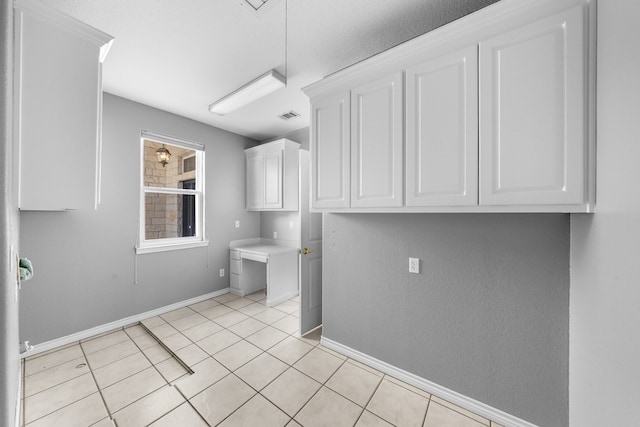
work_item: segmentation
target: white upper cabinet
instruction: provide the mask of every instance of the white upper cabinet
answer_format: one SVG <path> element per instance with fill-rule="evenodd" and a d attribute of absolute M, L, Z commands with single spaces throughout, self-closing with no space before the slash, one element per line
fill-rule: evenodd
<path fill-rule="evenodd" d="M 427 60 L 406 70 L 406 206 L 473 206 L 477 204 L 478 138 L 477 46 L 473 45 L 465 49 Z"/>
<path fill-rule="evenodd" d="M 19 195 L 18 206 L 24 210 L 58 210 L 87 208 L 95 209 L 99 201 L 102 95 L 101 66 L 112 40 L 110 36 L 33 0 L 15 0 L 15 134 Z"/>
<path fill-rule="evenodd" d="M 587 145 L 586 62 L 587 35 L 584 26 L 584 8 L 577 7 L 480 42 L 480 92 L 481 148 L 480 203 L 488 205 L 531 205 L 582 204 L 586 202 L 586 171 L 585 166 Z"/>
<path fill-rule="evenodd" d="M 399 72 L 355 88 L 351 92 L 351 207 L 402 207 L 403 198 L 403 74 Z"/>
<path fill-rule="evenodd" d="M 326 208 L 347 208 L 350 204 L 350 91 L 345 91 L 323 99 L 317 99 L 312 105 L 311 130 L 311 207 L 319 209 Z"/>
<path fill-rule="evenodd" d="M 298 193 L 299 186 L 298 182 L 299 174 L 298 169 L 299 161 L 298 156 L 299 144 L 286 139 L 281 139 L 245 150 L 246 160 L 246 209 L 252 211 L 297 211 L 299 198 Z"/>
<path fill-rule="evenodd" d="M 336 73 L 304 89 L 311 101 L 313 118 L 311 127 L 313 208 L 322 211 L 362 212 L 593 212 L 595 208 L 595 18 L 595 0 L 503 0 Z"/>

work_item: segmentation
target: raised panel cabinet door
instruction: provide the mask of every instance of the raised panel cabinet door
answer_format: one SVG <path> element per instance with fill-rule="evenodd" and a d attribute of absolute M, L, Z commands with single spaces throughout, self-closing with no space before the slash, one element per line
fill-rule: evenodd
<path fill-rule="evenodd" d="M 264 162 L 264 209 L 278 209 L 283 208 L 283 185 L 282 181 L 283 173 L 282 165 L 283 159 L 283 149 L 276 149 L 265 152 L 263 160 Z"/>
<path fill-rule="evenodd" d="M 350 92 L 346 91 L 328 97 L 312 100 L 311 145 L 311 206 L 316 209 L 331 208 L 347 208 L 350 204 L 350 134 L 349 130 L 350 98 Z"/>
<path fill-rule="evenodd" d="M 264 206 L 264 158 L 254 152 L 252 153 L 247 153 L 246 162 L 246 209 L 251 210 L 262 209 Z"/>
<path fill-rule="evenodd" d="M 532 205 L 581 204 L 586 202 L 586 159 L 588 146 L 586 125 L 587 107 L 585 100 L 587 87 L 586 38 L 584 9 L 580 6 L 521 27 L 480 43 L 480 205 Z"/>
<path fill-rule="evenodd" d="M 403 202 L 403 73 L 399 72 L 353 89 L 351 95 L 351 207 L 401 207 Z"/>
<path fill-rule="evenodd" d="M 478 169 L 478 80 L 477 44 L 465 49 L 432 59 L 406 70 L 406 206 L 476 206 L 478 199 L 477 173 Z"/>

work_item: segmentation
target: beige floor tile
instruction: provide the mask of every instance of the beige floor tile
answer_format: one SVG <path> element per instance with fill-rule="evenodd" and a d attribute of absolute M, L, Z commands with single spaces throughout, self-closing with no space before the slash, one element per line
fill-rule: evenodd
<path fill-rule="evenodd" d="M 245 338 L 248 341 L 260 348 L 266 350 L 272 347 L 276 344 L 288 337 L 289 335 L 277 329 L 270 326 L 268 326 L 259 331 Z"/>
<path fill-rule="evenodd" d="M 172 322 L 176 320 L 190 315 L 196 313 L 188 307 L 184 307 L 159 315 L 167 322 Z"/>
<path fill-rule="evenodd" d="M 314 347 L 310 352 L 293 365 L 297 369 L 321 383 L 323 383 L 329 379 L 338 369 L 344 362 L 340 359 L 324 351 Z"/>
<path fill-rule="evenodd" d="M 155 367 L 165 379 L 167 383 L 170 383 L 185 375 L 189 373 L 175 358 L 172 357 L 168 359 L 155 365 Z"/>
<path fill-rule="evenodd" d="M 184 398 L 174 387 L 169 386 L 165 386 L 147 395 L 128 406 L 117 412 L 113 415 L 118 427 L 133 427 L 146 426 L 158 419 L 180 405 L 186 402 Z"/>
<path fill-rule="evenodd" d="M 101 398 L 99 393 L 96 392 L 79 400 L 29 424 L 29 427 L 56 427 L 60 426 L 69 427 L 83 427 L 92 425 L 108 417 L 107 411 Z"/>
<path fill-rule="evenodd" d="M 492 421 L 490 422 L 491 427 L 504 427 L 504 426 L 496 422 Z"/>
<path fill-rule="evenodd" d="M 33 356 L 25 361 L 25 375 L 32 375 L 39 372 L 78 358 L 85 357 L 79 344 L 75 344 L 55 351 L 48 352 L 45 354 Z"/>
<path fill-rule="evenodd" d="M 265 289 L 262 289 L 262 290 L 255 292 L 249 295 L 247 295 L 244 297 L 254 301 L 258 301 L 264 299 L 265 299 L 266 296 Z"/>
<path fill-rule="evenodd" d="M 364 411 L 360 418 L 354 427 L 393 427 L 393 425 L 387 422 L 368 411 Z"/>
<path fill-rule="evenodd" d="M 150 425 L 150 427 L 208 427 L 207 423 L 202 418 L 192 406 L 186 402 Z"/>
<path fill-rule="evenodd" d="M 285 317 L 275 322 L 270 325 L 285 332 L 289 334 L 295 334 L 299 329 L 299 319 L 290 315 L 286 315 Z"/>
<path fill-rule="evenodd" d="M 252 387 L 259 391 L 266 386 L 277 377 L 290 367 L 289 366 L 276 358 L 267 353 L 263 353 L 258 356 L 235 371 L 235 374 Z"/>
<path fill-rule="evenodd" d="M 24 396 L 27 397 L 82 375 L 91 372 L 84 357 L 80 357 L 50 368 L 29 376 L 25 376 L 24 383 Z"/>
<path fill-rule="evenodd" d="M 277 310 L 273 308 L 267 308 L 267 309 L 253 316 L 255 319 L 267 324 L 271 325 L 287 316 L 287 314 L 281 311 Z"/>
<path fill-rule="evenodd" d="M 138 347 L 127 337 L 127 341 L 121 342 L 112 346 L 87 355 L 86 357 L 91 369 L 94 370 L 119 360 L 140 351 Z"/>
<path fill-rule="evenodd" d="M 424 427 L 438 427 L 442 426 L 453 427 L 481 427 L 485 425 L 440 404 L 432 401 L 429 406 L 424 424 Z"/>
<path fill-rule="evenodd" d="M 331 349 L 327 347 L 320 345 L 316 347 L 344 361 L 348 360 L 346 356 Z"/>
<path fill-rule="evenodd" d="M 260 354 L 262 350 L 246 341 L 242 340 L 215 354 L 213 357 L 225 366 L 229 370 L 234 371 Z"/>
<path fill-rule="evenodd" d="M 122 330 L 118 330 L 104 335 L 102 335 L 96 338 L 91 338 L 81 342 L 81 345 L 85 353 L 88 354 L 111 347 L 121 342 L 130 340 L 129 336 Z"/>
<path fill-rule="evenodd" d="M 150 328 L 150 331 L 156 338 L 161 340 L 167 337 L 177 334 L 178 330 L 174 328 L 171 324 L 165 322 L 164 324 Z"/>
<path fill-rule="evenodd" d="M 207 319 L 207 321 L 191 328 L 190 327 L 181 333 L 194 342 L 196 342 L 213 334 L 222 330 L 223 328 L 219 325 L 212 321 Z"/>
<path fill-rule="evenodd" d="M 212 307 L 201 311 L 200 314 L 206 317 L 211 320 L 213 320 L 224 315 L 234 312 L 234 310 L 226 306 L 222 305 L 217 305 L 219 306 Z"/>
<path fill-rule="evenodd" d="M 312 346 L 299 340 L 296 338 L 289 336 L 268 350 L 268 352 L 288 364 L 293 365 L 314 348 Z"/>
<path fill-rule="evenodd" d="M 152 365 L 142 352 L 138 352 L 133 354 L 108 365 L 102 367 L 93 371 L 93 374 L 98 385 L 102 389 L 150 367 Z"/>
<path fill-rule="evenodd" d="M 205 351 L 210 355 L 213 355 L 230 346 L 236 343 L 242 339 L 234 334 L 226 330 L 222 330 L 216 333 L 201 340 L 197 342 L 198 346 Z"/>
<path fill-rule="evenodd" d="M 292 314 L 295 312 L 299 311 L 299 303 L 294 302 L 289 300 L 282 303 L 278 305 L 273 307 L 274 308 L 278 310 L 282 311 L 288 314 Z"/>
<path fill-rule="evenodd" d="M 221 304 L 213 299 L 208 299 L 197 303 L 193 304 L 188 307 L 198 312 L 214 307 Z"/>
<path fill-rule="evenodd" d="M 207 353 L 195 344 L 191 344 L 179 350 L 175 353 L 178 358 L 188 366 L 191 367 L 195 365 L 210 356 Z"/>
<path fill-rule="evenodd" d="M 267 327 L 267 325 L 259 321 L 252 318 L 248 318 L 228 328 L 232 332 L 244 338 L 249 336 L 258 331 Z"/>
<path fill-rule="evenodd" d="M 151 367 L 110 386 L 102 390 L 102 394 L 109 410 L 112 414 L 128 405 L 165 385 L 166 382 L 161 375 L 157 372 L 155 368 Z"/>
<path fill-rule="evenodd" d="M 188 398 L 190 398 L 201 392 L 226 376 L 231 372 L 213 358 L 208 358 L 193 367 L 194 374 L 188 375 L 176 381 L 175 386 Z"/>
<path fill-rule="evenodd" d="M 249 316 L 253 316 L 263 312 L 267 310 L 267 308 L 265 305 L 257 303 L 254 302 L 239 309 L 237 310 Z"/>
<path fill-rule="evenodd" d="M 91 374 L 87 373 L 79 377 L 70 380 L 24 399 L 25 411 L 25 422 L 29 423 L 48 414 L 52 413 L 70 404 L 86 397 L 98 391 L 97 387 Z M 97 421 L 103 417 L 100 417 L 95 420 Z"/>
<path fill-rule="evenodd" d="M 427 398 L 431 398 L 431 394 L 421 389 L 420 389 L 392 376 L 387 375 L 386 374 L 385 379 L 398 385 L 420 395 Z"/>
<path fill-rule="evenodd" d="M 175 352 L 193 343 L 190 340 L 180 333 L 178 333 L 162 339 L 162 343 L 172 351 Z"/>
<path fill-rule="evenodd" d="M 166 321 L 159 316 L 155 316 L 147 319 L 142 320 L 141 322 L 146 328 L 151 329 L 155 327 L 160 326 L 167 323 L 166 322 Z"/>
<path fill-rule="evenodd" d="M 179 331 L 183 331 L 190 328 L 198 325 L 207 321 L 207 318 L 198 313 L 192 314 L 170 322 L 171 325 Z"/>
<path fill-rule="evenodd" d="M 436 396 L 432 396 L 431 401 L 439 404 L 459 413 L 473 419 L 478 422 L 486 426 L 490 426 L 490 421 L 487 419 L 468 410 L 454 404 Z"/>
<path fill-rule="evenodd" d="M 235 310 L 237 310 L 241 308 L 254 303 L 254 301 L 246 298 L 238 298 L 236 299 L 225 303 L 225 305 Z"/>
<path fill-rule="evenodd" d="M 228 328 L 231 326 L 249 318 L 250 317 L 236 311 L 232 312 L 224 315 L 213 319 L 216 323 L 226 328 Z"/>
<path fill-rule="evenodd" d="M 301 425 L 294 420 L 292 420 L 285 426 L 288 427 L 302 427 Z"/>
<path fill-rule="evenodd" d="M 143 350 L 143 352 L 152 364 L 156 364 L 171 357 L 172 357 L 170 353 L 164 349 L 161 345 L 157 344 L 156 345 Z"/>
<path fill-rule="evenodd" d="M 353 359 L 348 359 L 347 362 L 352 364 L 373 374 L 380 377 L 384 377 L 382 376 L 386 375 L 376 369 L 369 366 Z M 389 379 L 389 377 L 386 378 Z"/>
<path fill-rule="evenodd" d="M 240 297 L 231 293 L 227 293 L 220 296 L 213 298 L 216 301 L 220 303 L 226 303 L 232 301 L 232 300 L 240 298 Z"/>
<path fill-rule="evenodd" d="M 366 408 L 368 410 L 392 424 L 406 426 L 421 426 L 428 406 L 429 400 L 424 397 L 385 379 L 383 380 Z"/>
<path fill-rule="evenodd" d="M 142 335 L 147 334 L 147 331 L 139 324 L 129 326 L 125 327 L 124 332 L 131 338 L 133 338 Z"/>
<path fill-rule="evenodd" d="M 262 396 L 263 395 L 281 409 L 291 416 L 295 415 L 311 398 L 320 388 L 321 384 L 292 368 L 290 368 L 277 378 L 261 391 Z"/>
<path fill-rule="evenodd" d="M 343 396 L 351 400 L 360 406 L 365 407 L 383 378 L 377 376 L 350 363 L 344 363 L 327 382 L 326 386 Z"/>
<path fill-rule="evenodd" d="M 256 392 L 235 376 L 232 374 L 227 376 L 191 399 L 190 402 L 205 420 L 211 425 L 216 425 L 254 396 Z"/>
<path fill-rule="evenodd" d="M 153 346 L 158 345 L 158 340 L 149 334 L 145 331 L 144 333 L 137 336 L 131 338 L 135 343 L 139 349 L 144 350 L 148 348 Z"/>
<path fill-rule="evenodd" d="M 357 405 L 325 387 L 322 387 L 302 409 L 294 418 L 297 422 L 306 427 L 332 426 L 330 427 L 352 426 L 355 424 L 363 410 Z"/>
<path fill-rule="evenodd" d="M 283 412 L 259 394 L 257 394 L 219 425 L 221 427 L 251 427 L 255 426 L 266 427 L 284 427 L 290 421 L 290 417 Z"/>
<path fill-rule="evenodd" d="M 91 427 L 117 427 L 113 421 L 110 417 L 107 417 L 94 424 L 91 425 Z"/>

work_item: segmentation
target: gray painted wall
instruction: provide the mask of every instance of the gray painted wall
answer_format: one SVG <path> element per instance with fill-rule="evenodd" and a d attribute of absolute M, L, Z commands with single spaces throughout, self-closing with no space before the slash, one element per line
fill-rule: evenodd
<path fill-rule="evenodd" d="M 640 3 L 636 0 L 598 0 L 598 17 L 597 95 L 598 103 L 597 132 L 597 212 L 593 215 L 573 215 L 571 221 L 571 275 L 570 418 L 572 427 L 611 426 L 638 426 L 637 407 L 640 398 L 640 366 L 638 356 L 640 352 L 640 248 L 640 200 L 638 196 L 640 145 L 638 130 L 640 87 L 640 29 L 638 22 Z"/>
<path fill-rule="evenodd" d="M 13 107 L 13 2 L 3 0 L 0 4 L 0 242 L 0 275 L 2 285 L 0 289 L 0 426 L 10 426 L 15 425 L 16 410 L 19 399 L 18 393 L 20 360 L 19 353 L 18 322 L 18 304 L 16 300 L 16 274 L 15 265 L 12 259 L 11 247 L 18 251 L 18 239 L 19 217 L 14 195 L 12 135 Z"/>
<path fill-rule="evenodd" d="M 245 212 L 245 187 L 244 148 L 254 145 L 255 141 L 181 117 L 105 93 L 104 104 L 101 206 L 96 210 L 83 210 L 63 212 L 21 212 L 21 251 L 33 261 L 36 276 L 24 286 L 20 311 L 20 337 L 37 344 L 187 299 L 229 287 L 228 274 L 220 279 L 219 268 L 229 271 L 228 243 L 232 240 L 259 236 L 259 214 Z M 134 252 L 138 227 L 140 164 L 140 129 L 169 135 L 206 144 L 206 229 L 210 247 L 188 249 L 136 256 Z M 241 220 L 241 229 L 235 229 L 235 220 Z"/>
<path fill-rule="evenodd" d="M 327 214 L 324 224 L 323 269 L 323 336 L 491 406 L 541 426 L 566 426 L 568 422 L 569 266 L 569 221 L 567 215 L 557 214 Z M 409 256 L 421 258 L 420 275 L 407 273 Z"/>

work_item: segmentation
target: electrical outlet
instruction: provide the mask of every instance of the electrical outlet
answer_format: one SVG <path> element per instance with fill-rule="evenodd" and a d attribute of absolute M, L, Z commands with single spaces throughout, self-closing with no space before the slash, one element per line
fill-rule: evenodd
<path fill-rule="evenodd" d="M 239 220 L 235 220 L 235 228 L 240 228 L 240 222 Z"/>
<path fill-rule="evenodd" d="M 417 258 L 409 258 L 409 272 L 412 273 L 419 274 L 419 270 L 420 260 Z"/>
<path fill-rule="evenodd" d="M 278 234 L 277 231 L 274 231 L 273 234 L 273 239 L 277 239 L 278 238 Z"/>
<path fill-rule="evenodd" d="M 220 277 L 224 277 L 225 276 L 225 272 L 224 268 L 223 268 L 219 270 L 219 275 Z"/>

